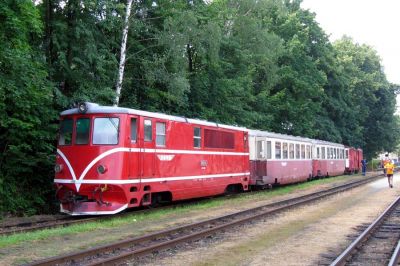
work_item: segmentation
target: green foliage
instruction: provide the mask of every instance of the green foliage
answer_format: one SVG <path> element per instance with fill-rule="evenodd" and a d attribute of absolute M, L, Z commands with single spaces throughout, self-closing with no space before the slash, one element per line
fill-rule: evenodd
<path fill-rule="evenodd" d="M 0 200 L 0 212 L 11 211 L 21 213 L 33 213 L 39 209 L 48 209 L 49 205 L 45 200 L 51 190 L 51 162 L 54 149 L 53 143 L 55 128 L 49 122 L 55 119 L 55 114 L 52 108 L 52 90 L 51 85 L 46 79 L 47 75 L 40 52 L 34 44 L 40 36 L 42 25 L 38 11 L 33 5 L 31 1 L 16 1 L 8 0 L 0 2 L 0 17 L 3 22 L 0 26 L 0 131 Z"/>

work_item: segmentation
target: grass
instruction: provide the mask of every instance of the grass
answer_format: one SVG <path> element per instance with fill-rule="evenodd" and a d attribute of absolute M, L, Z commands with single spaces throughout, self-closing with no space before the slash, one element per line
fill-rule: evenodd
<path fill-rule="evenodd" d="M 250 199 L 252 201 L 266 199 L 275 196 L 287 194 L 296 191 L 303 190 L 316 185 L 330 183 L 341 180 L 346 179 L 346 176 L 341 176 L 335 178 L 323 179 L 287 186 L 279 187 L 259 193 L 252 194 L 248 193 L 241 194 L 235 197 L 219 197 L 203 201 L 193 204 L 186 204 L 175 207 L 175 208 L 155 210 L 151 212 L 145 213 L 127 215 L 122 217 L 117 217 L 100 221 L 86 223 L 73 225 L 66 227 L 56 228 L 4 236 L 0 236 L 0 249 L 11 245 L 16 245 L 24 242 L 41 240 L 53 237 L 57 237 L 104 229 L 145 221 L 149 223 L 153 222 L 172 214 L 184 214 L 191 211 L 206 210 L 219 207 L 225 204 L 236 205 Z"/>

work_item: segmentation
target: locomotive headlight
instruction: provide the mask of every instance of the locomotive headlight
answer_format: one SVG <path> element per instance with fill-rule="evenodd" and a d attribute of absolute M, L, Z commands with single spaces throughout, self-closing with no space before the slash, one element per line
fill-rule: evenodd
<path fill-rule="evenodd" d="M 61 164 L 56 164 L 54 168 L 55 172 L 58 173 L 62 172 L 63 168 L 63 165 Z"/>
<path fill-rule="evenodd" d="M 78 105 L 78 112 L 82 114 L 86 113 L 88 109 L 88 107 L 86 103 L 84 102 L 80 103 Z"/>
<path fill-rule="evenodd" d="M 104 174 L 107 170 L 107 167 L 103 165 L 99 165 L 97 168 L 97 172 L 100 174 Z"/>

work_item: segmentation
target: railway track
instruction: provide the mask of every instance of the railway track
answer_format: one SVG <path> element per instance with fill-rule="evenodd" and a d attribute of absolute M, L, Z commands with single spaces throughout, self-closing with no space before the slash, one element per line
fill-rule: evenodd
<path fill-rule="evenodd" d="M 93 221 L 97 219 L 96 217 L 90 217 L 80 218 L 67 216 L 62 218 L 50 219 L 46 219 L 35 221 L 25 222 L 8 225 L 2 226 L 0 228 L 0 236 L 29 232 L 46 229 L 54 228 L 59 227 L 68 226 L 81 223 Z"/>
<path fill-rule="evenodd" d="M 164 250 L 175 246 L 179 244 L 194 241 L 240 225 L 284 211 L 302 205 L 357 187 L 375 180 L 380 176 L 375 176 L 322 191 L 254 208 L 211 219 L 158 232 L 117 242 L 109 245 L 105 245 L 77 252 L 46 259 L 35 262 L 28 265 L 112 265 L 124 262 L 139 257 L 158 251 Z"/>
<path fill-rule="evenodd" d="M 30 232 L 47 229 L 62 227 L 66 227 L 72 225 L 90 222 L 113 218 L 116 217 L 121 217 L 135 213 L 143 213 L 148 212 L 153 210 L 151 209 L 145 209 L 141 210 L 137 210 L 129 211 L 118 214 L 111 216 L 99 216 L 81 217 L 65 216 L 60 218 L 52 219 L 47 219 L 35 221 L 31 221 L 8 225 L 0 226 L 0 236 Z M 167 209 L 189 204 L 192 204 L 192 202 L 197 203 L 203 199 L 196 199 L 195 201 L 191 200 L 182 202 L 173 203 L 167 206 L 159 207 L 156 209 Z M 228 195 L 231 197 L 235 197 L 237 195 Z M 261 191 L 256 191 L 252 193 L 263 192 Z"/>
<path fill-rule="evenodd" d="M 138 214 L 147 213 L 155 209 L 148 208 L 150 209 L 134 210 L 125 212 L 117 214 L 110 216 L 91 216 L 87 217 L 83 216 L 67 216 L 59 218 L 53 219 L 46 219 L 37 221 L 25 222 L 3 226 L 0 226 L 0 236 L 29 232 L 46 229 L 71 226 L 71 225 L 80 224 L 102 220 L 112 219 L 117 217 L 121 217 L 129 215 L 132 215 L 132 213 Z M 172 205 L 161 207 L 156 208 L 158 209 L 164 209 L 173 208 L 177 206 L 177 204 L 172 204 Z"/>
<path fill-rule="evenodd" d="M 400 257 L 400 197 L 398 197 L 382 214 L 349 245 L 346 250 L 342 252 L 330 266 L 347 265 L 398 265 Z"/>

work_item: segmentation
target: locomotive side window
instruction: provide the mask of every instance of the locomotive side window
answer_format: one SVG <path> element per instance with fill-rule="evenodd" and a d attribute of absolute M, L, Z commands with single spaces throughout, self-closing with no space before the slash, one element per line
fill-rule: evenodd
<path fill-rule="evenodd" d="M 194 129 L 193 127 L 193 147 L 197 148 L 201 148 L 201 129 L 199 127 L 195 127 Z"/>
<path fill-rule="evenodd" d="M 300 144 L 296 144 L 296 159 L 300 159 Z"/>
<path fill-rule="evenodd" d="M 166 146 L 166 124 L 161 122 L 156 122 L 156 145 L 159 146 Z"/>
<path fill-rule="evenodd" d="M 73 124 L 73 120 L 71 119 L 65 119 L 61 121 L 60 129 L 59 144 L 60 145 L 71 145 L 72 143 L 72 138 Z"/>
<path fill-rule="evenodd" d="M 271 141 L 267 141 L 267 159 L 271 159 L 272 158 L 272 154 L 271 147 L 272 149 Z"/>
<path fill-rule="evenodd" d="M 88 144 L 89 142 L 90 124 L 90 119 L 88 118 L 78 118 L 76 122 L 76 138 L 75 143 L 78 144 Z"/>
<path fill-rule="evenodd" d="M 275 159 L 281 159 L 281 142 L 275 142 Z"/>
<path fill-rule="evenodd" d="M 150 120 L 144 120 L 144 141 L 152 141 L 152 121 Z"/>
<path fill-rule="evenodd" d="M 290 159 L 294 159 L 294 145 L 295 144 L 291 143 L 289 145 L 289 157 Z"/>
<path fill-rule="evenodd" d="M 283 159 L 288 159 L 288 143 L 283 143 Z"/>
<path fill-rule="evenodd" d="M 118 144 L 119 124 L 119 118 L 95 118 L 94 121 L 93 142 L 93 144 L 97 144 L 108 145 Z"/>
<path fill-rule="evenodd" d="M 137 119 L 135 118 L 131 118 L 131 142 L 134 143 L 137 141 Z"/>
<path fill-rule="evenodd" d="M 233 133 L 229 132 L 222 131 L 209 129 L 204 129 L 204 147 L 209 148 L 217 148 L 234 149 L 235 147 L 235 136 Z"/>

